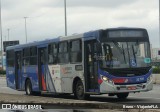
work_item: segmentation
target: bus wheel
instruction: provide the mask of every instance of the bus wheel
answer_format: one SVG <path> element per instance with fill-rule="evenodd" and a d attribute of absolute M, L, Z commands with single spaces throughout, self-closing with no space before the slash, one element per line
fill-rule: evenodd
<path fill-rule="evenodd" d="M 27 95 L 32 95 L 33 91 L 32 93 L 32 85 L 30 81 L 31 80 L 27 80 L 25 90 Z"/>
<path fill-rule="evenodd" d="M 128 97 L 129 93 L 118 93 L 117 96 L 119 99 L 126 99 Z"/>
<path fill-rule="evenodd" d="M 76 84 L 75 91 L 75 93 L 74 93 L 77 99 L 81 100 L 86 99 L 90 96 L 89 94 L 85 94 L 84 92 L 84 88 L 83 84 L 81 80 L 78 80 Z"/>

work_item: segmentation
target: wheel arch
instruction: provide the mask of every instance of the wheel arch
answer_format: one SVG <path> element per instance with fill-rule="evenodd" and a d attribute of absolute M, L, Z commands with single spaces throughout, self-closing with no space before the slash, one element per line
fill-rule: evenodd
<path fill-rule="evenodd" d="M 72 87 L 72 91 L 74 94 L 75 90 L 76 84 L 78 80 L 79 80 L 83 81 L 82 80 L 80 77 L 76 76 L 73 80 Z M 83 82 L 82 81 L 82 83 L 83 83 Z"/>

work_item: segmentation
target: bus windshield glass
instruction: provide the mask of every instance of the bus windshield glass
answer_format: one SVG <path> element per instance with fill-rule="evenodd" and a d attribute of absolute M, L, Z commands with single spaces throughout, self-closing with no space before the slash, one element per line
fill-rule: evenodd
<path fill-rule="evenodd" d="M 131 68 L 142 67 L 146 67 L 150 66 L 150 60 L 151 62 L 150 55 L 149 42 L 119 42 L 114 41 L 110 42 L 105 42 L 101 44 L 102 48 L 101 53 L 102 60 L 101 58 L 101 64 L 103 68 Z"/>

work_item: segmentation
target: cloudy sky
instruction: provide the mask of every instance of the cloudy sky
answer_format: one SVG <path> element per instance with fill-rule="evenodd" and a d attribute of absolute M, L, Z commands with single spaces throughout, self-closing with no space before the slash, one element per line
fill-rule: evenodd
<path fill-rule="evenodd" d="M 77 33 L 81 33 L 92 30 L 99 29 L 103 29 L 115 27 L 124 27 L 122 26 L 131 27 L 140 27 L 145 28 L 148 30 L 151 42 L 154 47 L 159 47 L 159 0 L 67 0 L 67 16 L 68 32 L 68 36 Z M 20 40 L 21 44 L 25 43 L 25 26 L 24 17 L 28 17 L 27 20 L 27 26 L 28 42 L 37 41 L 60 36 L 64 36 L 64 0 L 1 0 L 2 10 L 2 20 L 3 36 L 3 40 L 8 39 L 8 34 L 7 29 L 10 28 L 9 35 L 9 40 Z"/>

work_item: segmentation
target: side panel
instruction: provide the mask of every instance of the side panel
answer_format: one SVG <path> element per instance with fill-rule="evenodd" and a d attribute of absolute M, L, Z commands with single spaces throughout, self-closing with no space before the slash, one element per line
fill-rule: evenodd
<path fill-rule="evenodd" d="M 73 81 L 75 77 L 78 77 L 82 79 L 82 81 L 84 80 L 83 75 L 83 71 L 81 70 L 75 70 L 75 67 L 77 64 L 66 64 L 64 65 L 49 65 L 49 71 L 50 71 L 53 82 L 54 88 L 55 86 L 55 91 L 58 93 L 72 93 L 73 91 L 72 89 L 73 85 Z M 79 65 L 77 66 L 81 65 L 82 64 L 78 64 Z"/>
<path fill-rule="evenodd" d="M 54 86 L 54 89 L 50 91 L 56 91 L 57 93 L 61 93 L 62 92 L 61 81 L 60 67 L 60 65 L 49 65 L 49 69 L 51 76 L 52 82 Z"/>
<path fill-rule="evenodd" d="M 7 86 L 13 89 L 16 89 L 15 82 L 15 71 L 14 67 L 7 67 L 6 70 L 6 74 Z"/>
<path fill-rule="evenodd" d="M 39 87 L 38 76 L 37 66 L 23 66 L 22 69 L 22 90 L 25 90 L 25 84 L 26 78 L 29 78 L 31 80 L 32 86 L 33 91 L 39 91 Z"/>

